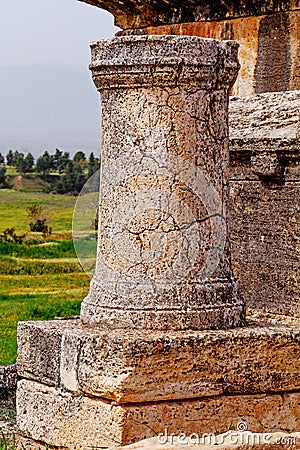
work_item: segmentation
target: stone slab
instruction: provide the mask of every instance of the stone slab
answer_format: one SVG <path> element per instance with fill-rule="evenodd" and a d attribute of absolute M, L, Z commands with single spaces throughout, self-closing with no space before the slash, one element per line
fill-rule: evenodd
<path fill-rule="evenodd" d="M 19 350 L 17 363 L 19 376 L 46 384 L 63 388 L 68 391 L 108 399 L 120 404 L 130 402 L 150 402 L 164 400 L 186 399 L 233 393 L 247 393 L 282 392 L 300 389 L 299 365 L 300 343 L 300 328 L 296 326 L 249 323 L 247 327 L 229 330 L 201 332 L 167 332 L 131 331 L 127 330 L 115 331 L 92 328 L 82 325 L 79 319 L 70 319 L 45 322 L 20 322 L 18 329 L 18 342 Z"/>
<path fill-rule="evenodd" d="M 125 445 L 149 438 L 161 433 L 173 434 L 210 433 L 220 434 L 232 429 L 244 429 L 257 433 L 282 432 L 286 434 L 292 433 L 299 429 L 300 413 L 300 392 L 279 394 L 229 395 L 184 401 L 166 401 L 149 403 L 116 405 L 112 402 L 73 394 L 64 390 L 46 386 L 36 382 L 23 379 L 18 383 L 17 398 L 17 424 L 22 433 L 29 437 L 57 446 L 63 446 L 72 449 L 85 449 L 89 447 L 97 447 L 120 444 Z"/>
<path fill-rule="evenodd" d="M 115 24 L 123 29 L 131 29 L 142 28 L 149 26 L 155 26 L 173 24 L 187 22 L 197 22 L 222 20 L 230 18 L 236 18 L 262 15 L 299 9 L 299 0 L 283 0 L 280 2 L 275 2 L 271 0 L 258 1 L 254 2 L 249 0 L 238 1 L 234 0 L 228 0 L 225 2 L 221 0 L 209 1 L 189 1 L 183 2 L 180 0 L 157 0 L 154 2 L 150 0 L 126 0 L 126 2 L 122 0 L 80 0 L 87 3 L 107 10 L 115 16 Z"/>
<path fill-rule="evenodd" d="M 38 441 L 42 441 L 55 446 L 71 448 L 75 450 L 80 448 L 108 446 L 112 444 L 120 444 L 122 437 L 122 427 L 125 417 L 125 411 L 119 407 L 114 407 L 108 402 L 92 399 L 88 397 L 76 396 L 66 392 L 31 381 L 22 380 L 18 383 L 17 396 L 17 425 L 23 434 Z"/>
<path fill-rule="evenodd" d="M 300 108 L 300 90 L 284 92 L 271 92 L 254 95 L 250 95 L 245 98 L 231 97 L 229 105 L 229 132 L 231 141 L 238 139 L 264 139 L 269 138 L 273 139 L 290 140 L 300 138 L 300 118 L 299 114 Z"/>

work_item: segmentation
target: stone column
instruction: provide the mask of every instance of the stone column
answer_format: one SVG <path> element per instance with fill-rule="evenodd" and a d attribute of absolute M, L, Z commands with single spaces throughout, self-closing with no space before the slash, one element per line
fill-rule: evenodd
<path fill-rule="evenodd" d="M 89 292 L 82 305 L 81 318 L 85 324 L 99 324 L 110 328 L 171 329 L 215 329 L 242 325 L 244 317 L 244 306 L 237 294 L 236 284 L 232 276 L 226 217 L 227 192 L 226 175 L 228 156 L 228 92 L 236 78 L 239 66 L 237 59 L 238 44 L 231 41 L 217 41 L 185 36 L 125 36 L 93 43 L 91 69 L 95 85 L 101 94 L 102 108 L 102 144 L 98 249 L 96 269 Z"/>

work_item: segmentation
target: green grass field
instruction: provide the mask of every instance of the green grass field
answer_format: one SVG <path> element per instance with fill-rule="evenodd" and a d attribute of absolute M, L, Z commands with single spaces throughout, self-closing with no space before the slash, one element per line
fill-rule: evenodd
<path fill-rule="evenodd" d="M 59 233 L 57 234 L 69 233 L 71 236 L 72 226 L 72 219 L 73 211 L 77 197 L 54 194 L 37 193 L 18 191 L 7 189 L 0 189 L 0 232 L 9 227 L 12 227 L 21 232 L 29 231 L 26 208 L 35 202 L 40 203 L 45 206 L 51 221 L 51 225 L 54 234 Z"/>
<path fill-rule="evenodd" d="M 79 314 L 81 302 L 87 293 L 89 285 L 89 279 L 79 264 L 73 247 L 73 243 L 71 238 L 73 209 L 76 201 L 75 197 L 47 194 L 40 194 L 0 189 L 0 232 L 9 227 L 13 227 L 20 233 L 29 232 L 26 208 L 35 201 L 46 206 L 52 219 L 50 224 L 53 231 L 52 237 L 45 242 L 41 242 L 41 236 L 35 235 L 36 243 L 26 244 L 26 240 L 23 244 L 0 242 L 0 364 L 9 364 L 15 361 L 17 352 L 16 333 L 17 322 L 24 320 L 48 320 L 57 317 L 65 317 Z"/>

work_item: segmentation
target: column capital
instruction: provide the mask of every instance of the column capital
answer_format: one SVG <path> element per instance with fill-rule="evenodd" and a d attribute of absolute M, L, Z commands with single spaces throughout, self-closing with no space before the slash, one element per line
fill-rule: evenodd
<path fill-rule="evenodd" d="M 220 41 L 192 36 L 123 36 L 91 43 L 92 58 L 90 67 L 97 90 L 149 86 L 174 87 L 178 85 L 201 89 L 229 89 L 235 82 L 239 68 L 237 56 L 239 45 L 234 41 Z"/>

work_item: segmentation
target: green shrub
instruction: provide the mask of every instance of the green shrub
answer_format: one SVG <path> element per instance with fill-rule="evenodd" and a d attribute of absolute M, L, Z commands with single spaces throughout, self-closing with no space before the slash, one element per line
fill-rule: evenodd
<path fill-rule="evenodd" d="M 63 258 L 75 258 L 76 256 L 72 239 L 59 242 L 50 242 L 45 245 L 36 240 L 29 241 L 25 241 L 22 245 L 11 242 L 4 241 L 0 241 L 0 254 L 33 259 L 40 259 Z"/>
<path fill-rule="evenodd" d="M 24 234 L 19 235 L 15 232 L 15 228 L 6 228 L 0 235 L 0 242 L 22 244 L 24 240 L 26 235 Z"/>
<path fill-rule="evenodd" d="M 33 203 L 27 207 L 27 215 L 28 215 L 30 231 L 35 232 L 40 232 L 42 233 L 44 237 L 50 236 L 52 232 L 52 228 L 48 226 L 49 218 L 44 207 L 40 204 L 36 202 L 35 202 Z"/>

